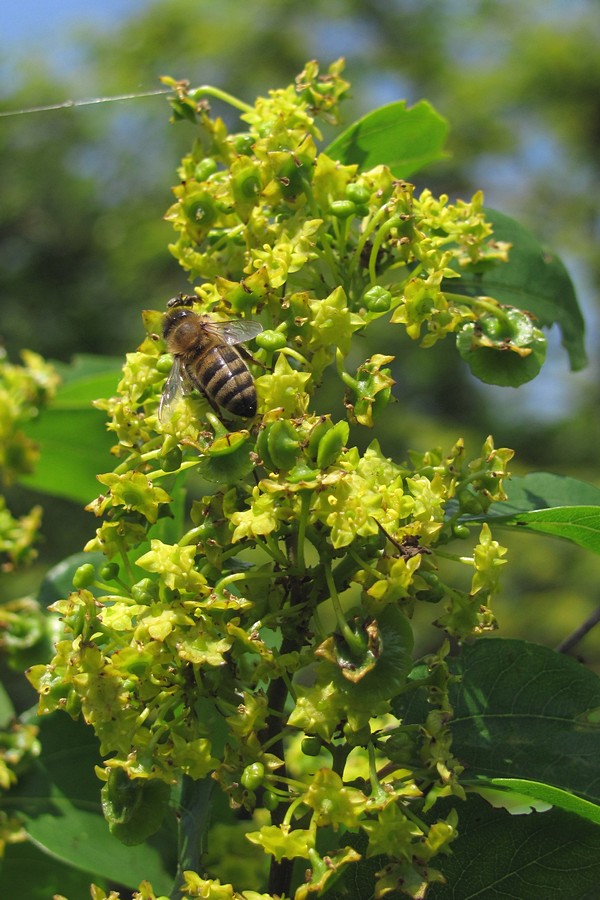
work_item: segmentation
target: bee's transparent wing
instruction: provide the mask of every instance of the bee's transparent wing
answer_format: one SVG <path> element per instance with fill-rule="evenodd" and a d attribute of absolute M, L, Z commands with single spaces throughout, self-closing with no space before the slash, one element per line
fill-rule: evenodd
<path fill-rule="evenodd" d="M 262 325 L 255 321 L 239 319 L 226 322 L 211 322 L 206 328 L 221 337 L 223 341 L 231 345 L 242 343 L 251 340 L 264 330 Z"/>
<path fill-rule="evenodd" d="M 165 383 L 161 397 L 158 410 L 158 419 L 161 424 L 167 423 L 171 417 L 174 408 L 184 394 L 188 392 L 186 380 L 184 376 L 184 371 L 179 357 L 175 357 L 173 364 L 168 377 Z"/>

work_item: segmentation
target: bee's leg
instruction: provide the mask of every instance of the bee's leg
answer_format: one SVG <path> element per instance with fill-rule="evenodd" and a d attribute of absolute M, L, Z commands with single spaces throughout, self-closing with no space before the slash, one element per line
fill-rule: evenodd
<path fill-rule="evenodd" d="M 250 352 L 242 345 L 239 345 L 235 347 L 237 351 L 246 361 L 251 362 L 264 370 L 268 368 L 265 364 L 261 362 L 254 358 Z"/>
<path fill-rule="evenodd" d="M 221 411 L 217 405 L 212 399 L 206 392 L 207 391 L 201 390 L 202 395 L 209 404 L 217 416 L 222 420 L 223 416 Z"/>

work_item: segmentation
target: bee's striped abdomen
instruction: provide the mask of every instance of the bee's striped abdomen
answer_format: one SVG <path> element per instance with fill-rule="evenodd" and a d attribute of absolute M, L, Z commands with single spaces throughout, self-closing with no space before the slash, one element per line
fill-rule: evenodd
<path fill-rule="evenodd" d="M 257 402 L 255 386 L 248 368 L 234 347 L 224 344 L 208 347 L 196 362 L 193 370 L 194 380 L 212 401 L 233 414 L 246 418 L 253 417 L 256 412 Z"/>

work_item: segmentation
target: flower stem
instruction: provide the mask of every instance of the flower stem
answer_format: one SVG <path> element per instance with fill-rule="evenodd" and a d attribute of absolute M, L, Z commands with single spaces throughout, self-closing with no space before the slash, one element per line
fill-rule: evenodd
<path fill-rule="evenodd" d="M 188 91 L 189 95 L 195 100 L 202 96 L 209 96 L 218 99 L 243 112 L 249 113 L 254 111 L 254 108 L 233 95 L 225 91 L 210 85 L 202 85 Z"/>
<path fill-rule="evenodd" d="M 360 637 L 352 631 L 345 618 L 335 584 L 331 568 L 328 564 L 323 566 L 330 597 L 335 613 L 339 629 L 350 650 L 360 656 L 364 650 L 363 642 Z"/>

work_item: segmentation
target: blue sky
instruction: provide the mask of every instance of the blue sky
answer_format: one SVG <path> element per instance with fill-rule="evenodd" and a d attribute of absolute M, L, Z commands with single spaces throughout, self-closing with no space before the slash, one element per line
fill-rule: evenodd
<path fill-rule="evenodd" d="M 22 59 L 34 62 L 37 55 L 43 56 L 46 63 L 50 63 L 56 72 L 68 80 L 71 73 L 81 73 L 81 62 L 74 37 L 78 29 L 90 27 L 97 30 L 109 30 L 144 6 L 150 5 L 149 0 L 100 0 L 94 3 L 86 0 L 5 0 L 0 0 L 0 95 L 5 92 L 9 95 L 20 87 L 19 64 Z M 57 101 L 67 99 L 60 96 Z"/>
<path fill-rule="evenodd" d="M 0 6 L 0 47 L 3 51 L 26 52 L 33 42 L 34 47 L 42 43 L 47 50 L 49 38 L 61 44 L 61 36 L 72 28 L 85 22 L 101 25 L 109 25 L 144 4 L 144 0 L 102 0 L 93 4 L 86 0 L 20 0 L 16 3 L 6 0 Z"/>

